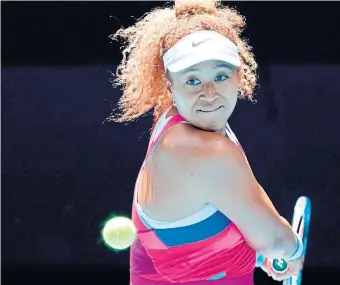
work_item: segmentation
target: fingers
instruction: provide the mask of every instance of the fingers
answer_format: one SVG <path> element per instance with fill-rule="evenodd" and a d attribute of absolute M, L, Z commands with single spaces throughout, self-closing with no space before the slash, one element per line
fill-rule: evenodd
<path fill-rule="evenodd" d="M 286 278 L 289 277 L 288 273 L 287 271 L 283 273 L 278 273 L 276 272 L 270 267 L 268 275 L 269 276 L 275 280 L 278 281 L 282 281 Z"/>
<path fill-rule="evenodd" d="M 288 268 L 286 272 L 282 273 L 278 273 L 273 270 L 272 265 L 272 260 L 270 259 L 266 259 L 261 267 L 262 270 L 267 273 L 268 276 L 272 278 L 276 281 L 283 281 L 283 280 L 292 276 L 297 276 L 300 272 L 300 270 L 295 268 Z"/>
<path fill-rule="evenodd" d="M 287 276 L 286 272 L 284 273 L 279 273 L 275 272 L 272 268 L 272 260 L 270 259 L 266 259 L 261 268 L 262 268 L 263 271 L 267 273 L 268 276 L 273 278 L 273 279 L 277 281 L 281 281 L 285 279 Z"/>
<path fill-rule="evenodd" d="M 268 259 L 265 259 L 264 263 L 262 264 L 261 268 L 265 273 L 269 274 L 270 269 L 269 268 L 268 263 Z"/>
<path fill-rule="evenodd" d="M 298 276 L 300 272 L 300 270 L 293 270 L 289 269 L 287 272 L 290 278 L 290 276 Z"/>
<path fill-rule="evenodd" d="M 270 272 L 271 273 L 267 274 L 275 280 L 278 281 L 282 281 L 287 278 L 291 276 L 288 271 L 288 269 L 286 272 L 282 273 L 278 273 L 273 270 L 270 270 Z"/>

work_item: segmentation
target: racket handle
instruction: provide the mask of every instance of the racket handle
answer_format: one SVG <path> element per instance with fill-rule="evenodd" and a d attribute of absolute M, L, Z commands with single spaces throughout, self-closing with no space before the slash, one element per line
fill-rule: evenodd
<path fill-rule="evenodd" d="M 295 232 L 294 231 L 294 235 L 296 239 L 297 245 L 295 252 L 286 260 L 296 260 L 300 258 L 303 254 L 304 250 L 304 246 L 301 237 Z M 288 267 L 287 261 L 283 259 L 274 259 L 272 265 L 273 270 L 278 273 L 283 273 L 287 271 Z"/>
<path fill-rule="evenodd" d="M 272 268 L 275 272 L 279 273 L 283 273 L 287 271 L 288 267 L 288 266 L 287 262 L 283 259 L 274 259 L 272 264 Z"/>
<path fill-rule="evenodd" d="M 286 261 L 283 259 L 274 259 L 272 265 L 273 270 L 278 273 L 283 273 L 288 269 L 288 265 Z M 265 258 L 263 255 L 259 254 L 257 254 L 256 259 L 256 267 L 261 267 L 263 264 L 265 260 Z"/>
<path fill-rule="evenodd" d="M 274 271 L 279 273 L 283 273 L 288 269 L 288 265 L 286 261 L 283 259 L 274 259 L 272 265 L 272 267 Z M 257 253 L 256 256 L 256 267 L 261 267 L 263 264 L 266 258 L 261 254 Z"/>
<path fill-rule="evenodd" d="M 286 260 L 296 260 L 298 259 L 303 255 L 304 251 L 304 245 L 303 245 L 301 237 L 295 232 L 294 233 L 296 239 L 297 245 L 295 252 Z M 276 272 L 279 273 L 283 273 L 287 271 L 288 267 L 287 261 L 283 259 L 273 259 L 272 265 L 272 269 Z M 257 254 L 256 259 L 256 267 L 261 267 L 265 259 L 265 257 L 260 254 Z"/>

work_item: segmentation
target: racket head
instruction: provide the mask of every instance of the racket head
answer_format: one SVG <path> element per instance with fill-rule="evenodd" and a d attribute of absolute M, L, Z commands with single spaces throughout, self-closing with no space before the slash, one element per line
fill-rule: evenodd
<path fill-rule="evenodd" d="M 303 252 L 303 256 L 305 257 L 307 248 L 309 232 L 311 217 L 311 200 L 307 197 L 301 195 L 296 202 L 293 215 L 292 224 L 291 224 L 294 231 L 299 234 L 303 242 L 304 248 Z M 303 267 L 297 276 L 293 276 L 288 278 L 283 281 L 283 285 L 301 285 L 302 279 L 302 275 Z"/>

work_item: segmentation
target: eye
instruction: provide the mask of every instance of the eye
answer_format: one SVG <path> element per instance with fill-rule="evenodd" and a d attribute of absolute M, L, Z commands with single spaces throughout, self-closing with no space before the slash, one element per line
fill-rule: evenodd
<path fill-rule="evenodd" d="M 186 84 L 191 85 L 197 85 L 201 83 L 201 81 L 197 79 L 191 79 L 187 81 Z"/>
<path fill-rule="evenodd" d="M 224 75 L 220 75 L 216 77 L 215 80 L 216 81 L 223 81 L 229 78 L 229 76 Z"/>

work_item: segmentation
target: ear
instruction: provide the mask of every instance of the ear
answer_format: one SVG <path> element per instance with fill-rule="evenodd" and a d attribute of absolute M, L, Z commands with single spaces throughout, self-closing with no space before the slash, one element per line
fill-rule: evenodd
<path fill-rule="evenodd" d="M 170 77 L 167 77 L 167 81 L 166 82 L 167 88 L 170 93 L 172 93 L 172 84 L 170 79 L 168 78 Z"/>
<path fill-rule="evenodd" d="M 241 83 L 241 75 L 240 77 L 241 72 L 239 71 L 241 71 L 241 67 L 237 68 L 236 67 L 235 72 L 237 74 L 235 74 L 238 85 L 239 87 Z"/>

